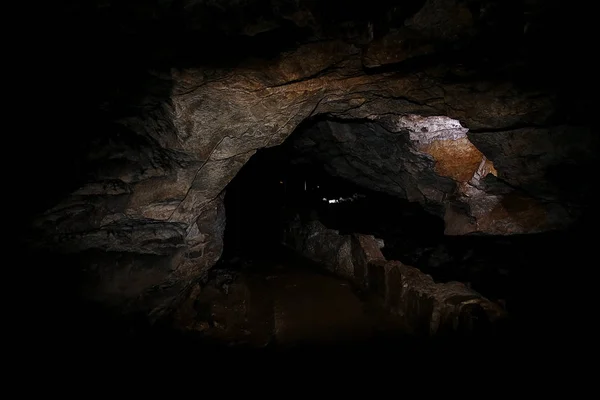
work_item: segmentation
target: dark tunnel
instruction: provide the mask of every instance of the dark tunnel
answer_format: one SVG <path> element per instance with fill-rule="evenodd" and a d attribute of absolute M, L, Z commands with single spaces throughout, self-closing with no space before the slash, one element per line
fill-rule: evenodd
<path fill-rule="evenodd" d="M 598 219 L 597 194 L 598 136 L 593 109 L 596 70 L 590 43 L 593 12 L 582 5 L 562 1 L 438 0 L 331 2 L 272 0 L 218 1 L 190 0 L 130 1 L 96 0 L 50 4 L 32 24 L 41 28 L 29 53 L 25 95 L 16 140 L 6 145 L 7 157 L 14 165 L 6 187 L 11 238 L 16 238 L 15 284 L 19 319 L 9 320 L 11 329 L 31 343 L 33 359 L 54 360 L 73 358 L 72 366 L 120 360 L 190 359 L 219 374 L 235 356 L 295 362 L 294 355 L 309 361 L 331 359 L 352 366 L 364 355 L 377 365 L 382 358 L 413 368 L 412 360 L 438 365 L 499 366 L 588 354 L 587 339 L 594 338 L 594 264 Z"/>
<path fill-rule="evenodd" d="M 331 174 L 322 163 L 299 152 L 295 146 L 317 120 L 303 125 L 282 145 L 260 150 L 250 159 L 226 188 L 225 204 L 227 219 L 224 240 L 224 252 L 217 269 L 248 270 L 269 275 L 273 265 L 283 268 L 315 268 L 321 273 L 325 272 L 306 257 L 298 257 L 298 252 L 286 243 L 286 230 L 292 220 L 318 221 L 328 229 L 337 231 L 341 235 L 361 234 L 372 235 L 383 240 L 385 244 L 381 250 L 386 259 L 398 260 L 431 276 L 436 283 L 461 282 L 502 307 L 510 316 L 498 335 L 502 340 L 528 341 L 550 315 L 540 309 L 539 301 L 556 283 L 556 275 L 564 265 L 578 259 L 585 236 L 585 227 L 541 233 L 504 236 L 475 234 L 456 236 L 444 235 L 444 219 L 419 204 L 379 191 L 371 190 Z M 476 342 L 484 349 L 489 343 Z"/>

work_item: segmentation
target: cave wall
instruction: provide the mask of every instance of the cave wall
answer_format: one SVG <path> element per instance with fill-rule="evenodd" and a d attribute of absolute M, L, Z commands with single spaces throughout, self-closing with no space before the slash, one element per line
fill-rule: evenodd
<path fill-rule="evenodd" d="M 379 303 L 400 321 L 406 330 L 414 334 L 428 336 L 455 334 L 491 334 L 506 317 L 506 312 L 497 304 L 491 301 L 464 284 L 459 282 L 436 283 L 432 278 L 415 268 L 393 260 L 386 260 L 380 249 L 384 246 L 384 241 L 373 236 L 360 234 L 342 235 L 336 230 L 328 229 L 318 221 L 303 222 L 297 217 L 286 225 L 284 243 L 295 251 L 322 266 L 331 273 L 344 278 L 377 297 Z"/>
<path fill-rule="evenodd" d="M 462 192 L 460 201 L 447 201 L 465 181 L 462 172 L 450 167 L 440 174 L 440 167 L 449 157 L 443 152 L 444 146 L 421 148 L 419 168 L 433 169 L 431 185 L 414 196 L 406 192 L 414 187 L 398 184 L 394 192 L 430 205 L 434 211 L 443 213 L 454 234 L 474 232 L 511 233 L 511 226 L 500 229 L 494 221 L 512 219 L 511 211 L 534 210 L 548 215 L 546 204 L 538 208 L 539 201 L 551 202 L 563 196 L 565 178 L 545 181 L 564 161 L 568 164 L 576 157 L 579 166 L 592 164 L 596 139 L 582 121 L 557 111 L 564 102 L 561 90 L 543 85 L 523 84 L 523 78 L 511 69 L 515 61 L 501 57 L 520 53 L 509 46 L 524 38 L 532 40 L 529 32 L 537 21 L 523 21 L 523 8 L 492 1 L 476 5 L 469 1 L 431 0 L 400 9 L 384 4 L 380 18 L 373 14 L 359 19 L 360 7 L 330 24 L 324 23 L 336 13 L 316 10 L 302 2 L 277 8 L 265 18 L 248 18 L 240 14 L 222 27 L 207 22 L 213 6 L 199 2 L 187 5 L 203 12 L 183 14 L 186 40 L 178 41 L 163 30 L 178 19 L 163 24 L 157 16 L 155 35 L 165 34 L 157 48 L 193 53 L 195 38 L 203 56 L 181 62 L 171 54 L 160 56 L 153 50 L 151 60 L 162 57 L 160 67 L 146 70 L 148 79 L 133 97 L 111 97 L 100 105 L 121 130 L 106 129 L 86 156 L 93 172 L 78 187 L 35 220 L 35 246 L 72 253 L 94 250 L 116 253 L 154 255 L 170 260 L 152 280 L 143 279 L 148 270 L 134 273 L 129 279 L 145 282 L 127 296 L 127 303 L 146 308 L 148 294 L 170 288 L 148 308 L 155 310 L 176 299 L 192 280 L 202 275 L 217 261 L 222 251 L 224 218 L 223 189 L 257 149 L 281 144 L 304 120 L 322 115 L 340 121 L 358 121 L 396 133 L 406 134 L 407 118 L 445 116 L 458 121 L 470 133 L 460 142 L 480 159 L 469 180 L 478 174 L 484 157 L 492 161 L 500 181 Z M 258 32 L 271 32 L 269 44 L 287 22 L 310 32 L 265 55 L 253 56 L 251 50 L 265 47 L 244 46 L 248 38 L 263 38 Z M 476 205 L 487 203 L 493 190 L 506 195 L 506 183 L 519 189 L 515 207 L 501 207 L 487 224 L 477 222 L 490 216 L 490 205 L 479 212 Z M 230 53 L 241 52 L 234 62 L 211 62 L 211 49 L 222 48 L 233 42 Z M 518 227 L 518 231 L 549 229 L 562 223 L 563 206 L 559 203 L 555 220 Z M 153 24 L 140 23 L 129 28 L 143 38 Z M 139 21 L 154 21 L 156 13 L 142 13 Z M 210 41 L 205 34 L 213 29 L 222 41 Z M 586 181 L 587 168 L 575 168 L 580 179 Z M 474 195 L 484 193 L 481 201 L 465 201 Z M 236 2 L 227 2 L 222 11 L 241 5 Z M 116 41 L 121 37 L 118 31 L 108 38 Z M 342 145 L 341 152 L 353 153 Z M 354 24 L 344 23 L 352 16 Z M 467 57 L 474 45 L 473 56 Z"/>
<path fill-rule="evenodd" d="M 469 139 L 468 130 L 457 121 L 444 116 L 424 117 L 410 114 L 393 118 L 387 116 L 376 121 L 323 121 L 309 128 L 307 133 L 294 140 L 294 146 L 305 158 L 324 164 L 330 173 L 369 188 L 421 204 L 433 214 L 444 218 L 446 226 L 445 233 L 451 235 L 475 233 L 500 234 L 532 233 L 568 227 L 578 217 L 577 210 L 569 210 L 556 199 L 559 185 L 543 177 L 555 162 L 560 164 L 569 159 L 590 160 L 592 155 L 588 151 L 592 137 L 589 130 L 579 131 L 575 128 L 556 131 L 569 132 L 572 138 L 582 136 L 572 142 L 567 140 L 561 145 L 551 137 L 561 137 L 544 130 L 529 130 L 528 139 L 522 139 L 521 130 L 511 131 L 512 140 L 505 140 L 506 131 L 499 133 L 497 142 L 480 143 L 481 148 L 501 163 L 500 173 L 493 164 Z M 551 138 L 545 145 L 535 143 L 540 137 Z M 512 149 L 503 151 L 497 149 L 500 142 Z M 536 162 L 531 153 L 537 148 L 540 152 Z M 499 152 L 507 154 L 510 161 L 497 156 Z M 560 149 L 541 149 L 558 144 Z M 530 179 L 527 174 L 527 170 L 536 171 Z M 477 142 L 482 137 L 474 134 Z M 524 184 L 528 178 L 531 185 Z"/>

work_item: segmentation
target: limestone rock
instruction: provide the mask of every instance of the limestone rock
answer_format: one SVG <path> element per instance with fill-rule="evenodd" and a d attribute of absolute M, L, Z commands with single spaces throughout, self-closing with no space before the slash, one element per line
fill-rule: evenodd
<path fill-rule="evenodd" d="M 58 11 L 41 43 L 56 49 L 56 65 L 47 66 L 48 93 L 61 93 L 70 100 L 70 129 L 66 128 L 62 101 L 46 105 L 35 141 L 28 134 L 18 148 L 40 147 L 27 155 L 37 169 L 55 177 L 75 173 L 73 165 L 87 167 L 77 172 L 77 178 L 51 196 L 39 195 L 58 186 L 53 179 L 40 179 L 37 187 L 23 177 L 19 191 L 45 205 L 27 239 L 36 247 L 62 251 L 101 251 L 170 257 L 176 272 L 158 269 L 155 287 L 187 287 L 217 260 L 222 244 L 223 217 L 218 204 L 227 184 L 257 149 L 281 144 L 301 123 L 315 117 L 332 121 L 319 126 L 317 145 L 337 152 L 328 167 L 359 184 L 423 203 L 430 211 L 445 218 L 448 234 L 483 233 L 504 234 L 540 231 L 568 225 L 592 194 L 586 188 L 592 180 L 597 143 L 591 130 L 577 126 L 590 121 L 591 106 L 578 91 L 589 86 L 587 71 L 591 68 L 577 32 L 586 25 L 579 18 L 547 20 L 544 11 L 530 11 L 525 19 L 519 2 L 434 0 L 393 5 L 388 2 L 341 5 L 337 2 L 235 1 L 162 1 L 146 5 L 108 1 L 91 8 L 82 4 Z M 432 137 L 413 128 L 425 117 L 452 118 L 470 132 Z M 526 49 L 538 49 L 531 67 L 520 55 Z M 53 124 L 70 133 L 63 136 L 49 135 L 47 127 Z M 573 77 L 568 84 L 555 86 L 557 73 Z M 484 172 L 497 175 L 499 185 L 488 186 Z M 150 292 L 136 285 L 140 292 L 129 292 L 131 302 Z M 562 48 L 565 54 L 557 58 L 553 49 Z M 72 68 L 84 60 L 87 68 Z"/>
<path fill-rule="evenodd" d="M 462 235 L 472 233 L 502 234 L 531 233 L 566 227 L 573 219 L 562 206 L 545 202 L 542 198 L 533 196 L 512 186 L 497 184 L 492 192 L 488 192 L 485 179 L 489 176 L 495 177 L 499 173 L 492 162 L 470 141 L 467 131 L 458 121 L 439 116 L 425 117 L 414 115 L 376 118 L 376 122 L 319 122 L 304 136 L 297 139 L 296 148 L 305 157 L 315 159 L 324 164 L 331 173 L 371 189 L 421 203 L 430 211 L 443 217 L 446 223 L 446 235 Z M 552 151 L 553 156 L 566 160 L 571 156 L 561 156 Z M 589 140 L 593 140 L 591 135 L 583 134 Z M 582 146 L 589 145 L 585 140 Z M 591 153 L 584 156 L 590 158 Z"/>

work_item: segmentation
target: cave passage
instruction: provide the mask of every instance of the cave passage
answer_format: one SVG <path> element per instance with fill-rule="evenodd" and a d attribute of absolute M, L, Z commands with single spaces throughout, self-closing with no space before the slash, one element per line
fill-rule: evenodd
<path fill-rule="evenodd" d="M 569 367 L 580 362 L 563 363 L 558 349 L 584 357 L 597 341 L 592 321 L 597 283 L 593 277 L 598 219 L 595 171 L 600 153 L 591 98 L 596 71 L 587 40 L 593 11 L 564 1 L 420 0 L 366 2 L 330 1 L 106 1 L 67 3 L 47 7 L 27 26 L 38 27 L 24 53 L 34 56 L 17 67 L 35 87 L 22 93 L 43 93 L 62 100 L 22 107 L 20 132 L 9 136 L 10 148 L 20 150 L 10 177 L 9 240 L 17 237 L 18 247 L 9 246 L 17 263 L 6 265 L 16 290 L 7 311 L 22 305 L 7 327 L 25 340 L 18 352 L 20 361 L 44 357 L 50 367 L 37 369 L 58 372 L 56 359 L 92 376 L 79 360 L 66 362 L 69 351 L 97 366 L 124 364 L 130 376 L 138 348 L 157 372 L 157 353 L 180 354 L 186 363 L 164 362 L 165 366 L 201 364 L 232 382 L 231 371 L 257 371 L 260 383 L 274 380 L 257 362 L 244 367 L 227 356 L 247 345 L 260 352 L 289 344 L 346 341 L 345 362 L 358 377 L 376 365 L 405 365 L 431 381 L 432 367 L 459 371 L 470 385 L 479 362 L 458 369 L 455 362 L 468 358 L 456 342 L 437 353 L 440 363 L 415 348 L 415 356 L 427 364 L 422 370 L 404 357 L 417 337 L 427 342 L 459 337 L 474 345 L 474 352 L 495 363 L 471 338 L 481 338 L 515 366 L 534 350 Z M 506 381 L 507 364 L 501 363 L 501 374 L 486 373 L 485 383 Z M 361 363 L 354 344 L 383 360 Z M 205 355 L 223 350 L 224 368 L 217 368 Z M 310 372 L 322 350 L 316 350 L 300 368 Z M 519 343 L 497 346 L 496 327 L 503 337 Z M 401 347 L 401 357 L 389 356 L 395 345 Z M 273 362 L 275 368 L 306 380 Z"/>
<path fill-rule="evenodd" d="M 220 331 L 217 341 L 235 342 L 242 332 L 249 332 L 242 342 L 258 346 L 325 343 L 363 343 L 370 352 L 380 343 L 400 347 L 402 352 L 415 343 L 405 336 L 401 324 L 386 317 L 373 300 L 372 296 L 284 246 L 285 230 L 291 220 L 317 221 L 343 235 L 357 233 L 373 235 L 384 240 L 383 255 L 389 260 L 398 260 L 432 276 L 436 282 L 460 281 L 509 312 L 512 321 L 509 333 L 501 337 L 509 341 L 517 334 L 521 340 L 528 340 L 540 326 L 547 326 L 553 317 L 552 309 L 540 305 L 544 298 L 538 294 L 550 291 L 557 271 L 567 262 L 565 248 L 576 241 L 569 232 L 503 236 L 487 235 L 444 236 L 444 221 L 418 204 L 384 193 L 366 189 L 344 179 L 330 175 L 323 164 L 299 155 L 292 144 L 305 133 L 299 130 L 279 146 L 259 150 L 245 165 L 227 187 L 225 196 L 226 224 L 223 256 L 212 272 L 212 282 L 197 301 L 201 310 L 211 310 L 208 325 L 194 328 L 206 332 Z M 239 298 L 250 298 L 246 308 L 240 309 Z M 503 347 L 497 342 L 484 342 L 495 349 L 500 352 Z M 239 316 L 242 312 L 250 317 L 241 322 Z M 478 341 L 472 341 L 473 348 L 480 349 Z M 230 328 L 218 330 L 220 322 Z M 219 304 L 218 311 L 214 314 L 214 304 Z M 562 329 L 553 325 L 544 329 Z"/>
<path fill-rule="evenodd" d="M 389 317 L 369 294 L 290 248 L 285 241 L 285 232 L 291 221 L 300 220 L 304 223 L 317 221 L 343 235 L 358 233 L 372 234 L 380 238 L 405 238 L 398 241 L 408 253 L 421 246 L 435 246 L 443 236 L 443 221 L 427 212 L 418 204 L 360 187 L 344 179 L 330 175 L 324 165 L 301 156 L 294 149 L 294 141 L 304 133 L 300 129 L 282 145 L 259 150 L 244 166 L 226 188 L 225 202 L 226 222 L 222 259 L 213 270 L 203 293 L 198 296 L 196 310 L 204 322 L 194 328 L 222 342 L 234 342 L 243 336 L 242 343 L 260 346 L 276 344 L 280 346 L 326 343 L 361 343 L 372 349 L 375 344 L 388 337 L 395 337 L 396 345 L 407 345 L 402 339 L 404 332 L 400 322 Z M 247 306 L 240 306 L 239 298 L 249 298 Z M 393 251 L 384 248 L 386 255 L 393 255 Z M 240 313 L 249 316 L 242 320 Z M 248 332 L 246 337 L 238 333 Z"/>
<path fill-rule="evenodd" d="M 371 234 L 383 238 L 403 237 L 404 241 L 397 243 L 407 249 L 425 245 L 432 246 L 438 243 L 443 236 L 443 221 L 423 210 L 420 205 L 382 193 L 362 188 L 346 180 L 329 175 L 323 165 L 298 158 L 286 143 L 280 146 L 259 150 L 246 164 L 226 188 L 225 203 L 227 219 L 225 234 L 224 259 L 236 257 L 253 257 L 263 259 L 272 259 L 278 255 L 277 250 L 283 243 L 283 232 L 287 223 L 297 216 L 304 221 L 319 220 L 328 228 L 338 230 L 340 234 L 361 233 Z M 390 249 L 383 250 L 391 256 L 399 252 Z"/>
<path fill-rule="evenodd" d="M 460 281 L 466 284 L 486 297 L 513 311 L 528 301 L 532 287 L 537 287 L 579 251 L 570 249 L 578 247 L 580 234 L 569 231 L 557 231 L 535 234 L 507 235 L 468 235 L 452 236 L 444 235 L 444 221 L 418 204 L 381 192 L 370 190 L 338 177 L 332 176 L 324 165 L 298 152 L 294 146 L 318 121 L 310 121 L 303 125 L 281 145 L 259 150 L 245 165 L 227 187 L 225 196 L 226 224 L 222 262 L 233 260 L 261 260 L 275 263 L 290 254 L 282 246 L 286 225 L 297 216 L 302 221 L 318 220 L 329 229 L 336 229 L 342 234 L 360 233 L 373 235 L 384 240 L 383 254 L 389 260 L 397 260 L 417 268 L 433 277 L 436 282 Z"/>
<path fill-rule="evenodd" d="M 225 196 L 226 224 L 222 261 L 237 259 L 254 259 L 276 261 L 281 257 L 285 229 L 296 216 L 303 222 L 317 220 L 330 229 L 338 230 L 341 235 L 356 233 L 373 235 L 386 241 L 382 251 L 386 258 L 417 267 L 441 283 L 455 280 L 471 284 L 486 295 L 496 299 L 505 299 L 508 288 L 507 268 L 515 254 L 521 254 L 532 240 L 499 236 L 444 236 L 444 220 L 424 209 L 421 204 L 382 192 L 368 189 L 331 174 L 323 163 L 297 151 L 295 144 L 303 140 L 312 127 L 322 121 L 308 121 L 281 145 L 260 150 L 252 156 L 227 187 Z"/>

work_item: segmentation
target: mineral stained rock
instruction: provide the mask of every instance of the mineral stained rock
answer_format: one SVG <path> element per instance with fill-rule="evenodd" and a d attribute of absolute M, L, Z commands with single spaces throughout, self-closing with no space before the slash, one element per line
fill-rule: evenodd
<path fill-rule="evenodd" d="M 559 97 L 575 86 L 556 88 L 520 77 L 520 50 L 539 49 L 548 25 L 532 4 L 525 11 L 511 2 L 440 0 L 414 1 L 395 8 L 388 4 L 346 6 L 276 1 L 272 3 L 254 1 L 162 3 L 145 7 L 107 2 L 90 9 L 65 10 L 65 33 L 54 41 L 66 47 L 60 54 L 80 54 L 68 48 L 73 21 L 89 21 L 89 27 L 75 23 L 82 36 L 101 28 L 103 46 L 82 49 L 80 57 L 101 70 L 96 76 L 121 77 L 113 87 L 93 87 L 103 95 L 87 124 L 94 127 L 97 114 L 111 122 L 97 127 L 98 133 L 82 154 L 91 171 L 77 188 L 51 205 L 35 222 L 34 246 L 72 253 L 95 251 L 162 258 L 151 279 L 140 280 L 122 302 L 153 312 L 164 308 L 217 261 L 222 251 L 224 222 L 223 198 L 225 187 L 257 149 L 281 144 L 303 121 L 320 119 L 308 134 L 314 145 L 308 151 L 314 157 L 326 158 L 330 171 L 365 186 L 422 203 L 429 211 L 445 218 L 447 234 L 485 233 L 502 234 L 534 232 L 563 227 L 577 216 L 581 199 L 589 195 L 584 186 L 571 183 L 590 181 L 597 139 L 579 118 L 587 108 Z M 71 65 L 56 69 L 56 82 L 74 81 L 71 88 L 62 83 L 60 90 L 82 95 L 90 74 Z M 568 53 L 556 63 L 544 63 L 544 69 L 576 64 L 577 47 L 563 46 Z M 131 66 L 124 72 L 128 60 L 145 66 L 141 79 Z M 90 11 L 97 19 L 69 18 L 70 14 Z M 112 275 L 99 275 L 97 292 Z M 167 287 L 170 294 L 147 301 Z"/>

